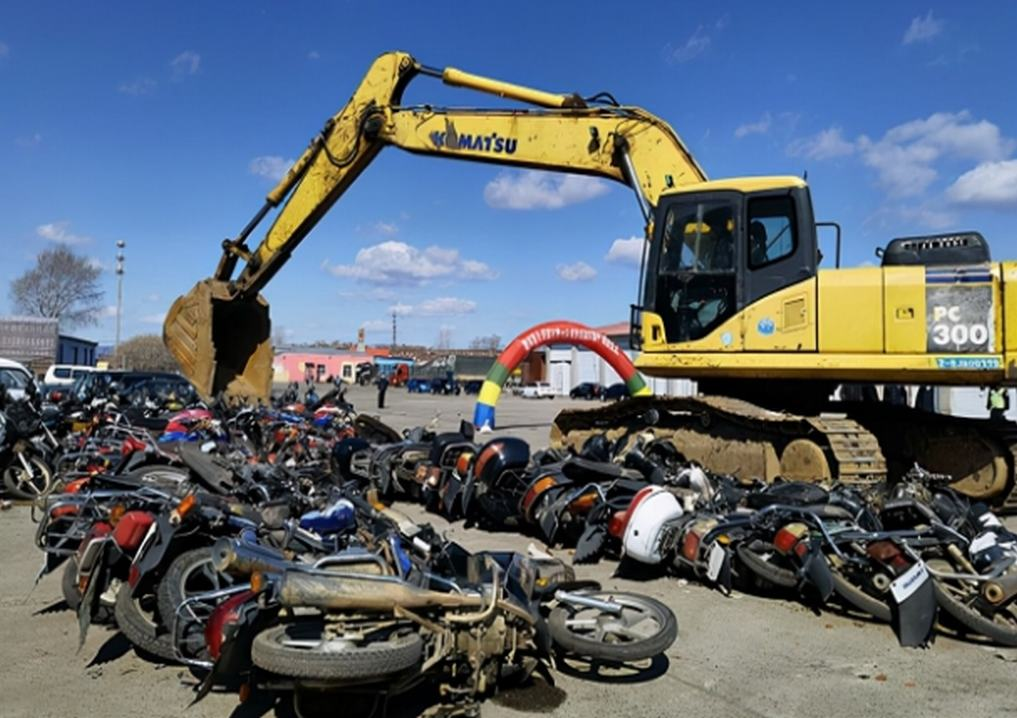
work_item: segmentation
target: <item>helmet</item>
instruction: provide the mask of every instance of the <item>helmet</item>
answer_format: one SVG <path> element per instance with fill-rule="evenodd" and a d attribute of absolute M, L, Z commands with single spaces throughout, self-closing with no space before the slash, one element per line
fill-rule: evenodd
<path fill-rule="evenodd" d="M 670 492 L 660 486 L 647 486 L 635 494 L 627 510 L 621 517 L 621 525 L 617 528 L 622 534 L 622 547 L 624 555 L 646 564 L 659 564 L 663 559 L 661 543 L 664 533 L 665 524 L 682 516 L 683 512 L 678 499 Z"/>

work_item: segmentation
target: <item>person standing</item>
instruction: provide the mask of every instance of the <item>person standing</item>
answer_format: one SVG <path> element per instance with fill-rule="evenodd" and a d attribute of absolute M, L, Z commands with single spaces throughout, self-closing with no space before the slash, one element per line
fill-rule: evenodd
<path fill-rule="evenodd" d="M 997 421 L 1006 421 L 1006 413 L 1010 407 L 1009 393 L 1004 387 L 994 387 L 989 389 L 986 405 L 990 413 L 990 420 Z"/>
<path fill-rule="evenodd" d="M 382 376 L 377 380 L 378 391 L 378 409 L 384 409 L 385 395 L 389 383 L 386 377 Z"/>

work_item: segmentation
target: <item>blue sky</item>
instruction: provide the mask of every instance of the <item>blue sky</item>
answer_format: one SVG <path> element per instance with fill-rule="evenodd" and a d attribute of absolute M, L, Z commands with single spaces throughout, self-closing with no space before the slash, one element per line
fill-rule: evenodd
<path fill-rule="evenodd" d="M 125 334 L 157 331 L 171 299 L 214 269 L 221 239 L 235 234 L 257 210 L 276 173 L 348 98 L 375 55 L 394 48 L 409 51 L 426 65 L 450 66 L 554 91 L 611 92 L 623 103 L 642 106 L 672 123 L 711 177 L 808 172 L 818 218 L 843 224 L 846 265 L 872 261 L 874 249 L 896 235 L 978 228 L 991 242 L 995 258 L 1017 258 L 1017 53 L 1017 3 L 863 3 L 520 2 L 455 6 L 397 2 L 61 3 L 41 1 L 5 4 L 0 11 L 0 235 L 4 250 L 3 285 L 29 267 L 36 252 L 62 241 L 111 268 L 118 238 L 127 241 Z M 400 314 L 400 341 L 431 344 L 447 326 L 456 345 L 493 332 L 507 339 L 534 323 L 562 317 L 599 325 L 624 319 L 637 291 L 637 269 L 626 261 L 625 240 L 640 234 L 641 218 L 631 192 L 621 185 L 410 156 L 391 148 L 384 152 L 306 240 L 267 290 L 275 323 L 291 341 L 354 339 L 358 326 L 367 326 L 369 341 L 387 342 L 393 309 Z M 488 106 L 494 100 L 420 77 L 403 98 L 406 103 Z M 77 333 L 106 341 L 114 334 L 109 317 Z M 114 276 L 104 271 L 108 305 L 115 299 Z M 4 285 L 0 313 L 11 311 Z"/>

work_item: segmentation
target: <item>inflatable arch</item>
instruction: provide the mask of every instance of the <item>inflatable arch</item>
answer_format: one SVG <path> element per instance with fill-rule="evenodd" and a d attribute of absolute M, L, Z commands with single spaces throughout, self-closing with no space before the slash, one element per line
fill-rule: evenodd
<path fill-rule="evenodd" d="M 534 326 L 520 334 L 503 350 L 485 378 L 475 407 L 474 424 L 478 429 L 493 429 L 495 425 L 495 409 L 503 385 L 512 372 L 534 348 L 551 344 L 566 344 L 583 346 L 595 352 L 608 363 L 626 384 L 631 396 L 649 395 L 651 392 L 627 355 L 605 335 L 582 324 L 566 321 L 553 321 Z"/>

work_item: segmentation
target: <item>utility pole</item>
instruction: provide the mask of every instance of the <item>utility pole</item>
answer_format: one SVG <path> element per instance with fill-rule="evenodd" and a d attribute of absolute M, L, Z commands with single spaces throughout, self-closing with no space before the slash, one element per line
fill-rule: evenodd
<path fill-rule="evenodd" d="M 116 316 L 114 357 L 119 359 L 119 348 L 121 337 L 121 325 L 122 315 L 123 293 L 124 255 L 125 241 L 119 239 L 116 243 L 117 251 L 115 272 L 117 276 L 117 293 Z"/>
<path fill-rule="evenodd" d="M 391 352 L 395 353 L 395 349 L 397 342 L 397 315 L 394 310 L 392 313 L 392 343 Z"/>

